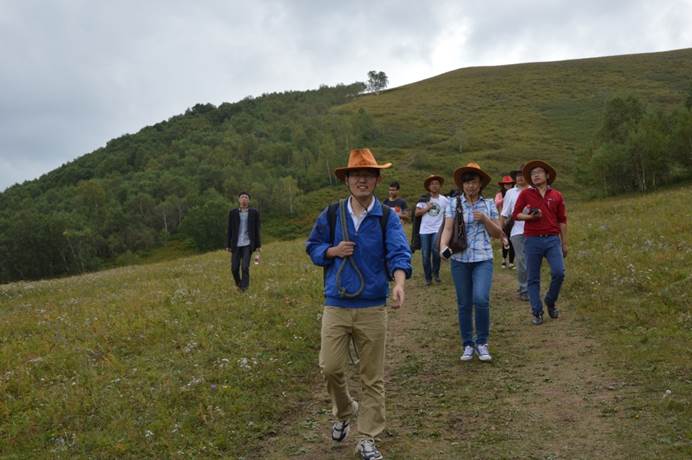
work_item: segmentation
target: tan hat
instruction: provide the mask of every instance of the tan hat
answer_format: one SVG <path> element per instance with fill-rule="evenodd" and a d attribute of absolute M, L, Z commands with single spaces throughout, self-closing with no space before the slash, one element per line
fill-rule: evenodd
<path fill-rule="evenodd" d="M 344 181 L 348 171 L 358 169 L 383 169 L 392 167 L 392 163 L 378 164 L 371 151 L 367 148 L 363 148 L 359 149 L 354 149 L 350 151 L 348 162 L 348 166 L 337 168 L 334 171 L 335 176 L 342 181 Z"/>
<path fill-rule="evenodd" d="M 426 190 L 430 192 L 429 187 L 430 182 L 434 180 L 438 180 L 441 187 L 444 183 L 444 179 L 441 176 L 437 175 L 429 175 L 425 180 L 423 185 Z"/>
<path fill-rule="evenodd" d="M 464 173 L 469 172 L 477 173 L 480 177 L 481 183 L 481 189 L 485 188 L 491 181 L 491 177 L 486 173 L 480 169 L 478 163 L 473 162 L 469 162 L 466 166 L 458 168 L 454 171 L 454 180 L 459 190 L 462 190 L 462 185 L 461 178 Z"/>
<path fill-rule="evenodd" d="M 556 172 L 554 168 L 544 161 L 540 160 L 533 160 L 526 163 L 523 168 L 522 173 L 524 177 L 527 181 L 533 185 L 531 179 L 531 171 L 537 167 L 543 168 L 548 175 L 547 184 L 552 184 L 556 177 Z"/>

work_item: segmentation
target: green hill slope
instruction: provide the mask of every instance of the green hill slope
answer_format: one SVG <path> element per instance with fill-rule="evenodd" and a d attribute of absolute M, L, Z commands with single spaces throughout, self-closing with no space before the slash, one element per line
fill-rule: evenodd
<path fill-rule="evenodd" d="M 569 192 L 580 192 L 575 179 L 577 153 L 589 146 L 602 121 L 604 105 L 614 97 L 632 95 L 656 109 L 669 110 L 682 104 L 689 88 L 692 71 L 692 48 L 677 51 L 554 62 L 460 69 L 424 81 L 387 91 L 377 96 L 362 97 L 344 106 L 343 110 L 366 109 L 373 117 L 382 134 L 376 145 L 381 147 L 379 155 L 397 164 L 395 175 L 400 176 L 405 184 L 420 190 L 423 178 L 432 171 L 443 174 L 451 180 L 451 169 L 462 162 L 476 160 L 496 177 L 528 159 L 545 158 L 556 166 L 560 174 L 559 187 Z"/>
<path fill-rule="evenodd" d="M 692 73 L 692 49 L 667 52 L 559 62 L 462 69 L 376 95 L 355 96 L 364 89 L 362 84 L 268 95 L 231 104 L 198 104 L 184 114 L 111 141 L 105 146 L 35 180 L 11 187 L 0 195 L 0 282 L 56 276 L 136 261 L 139 255 L 168 244 L 173 239 L 191 240 L 200 252 L 224 246 L 225 215 L 240 190 L 249 190 L 264 216 L 266 238 L 294 238 L 307 230 L 315 213 L 344 191 L 331 174 L 334 167 L 345 162 L 349 147 L 371 146 L 380 160 L 395 162 L 386 178 L 401 180 L 403 196 L 413 201 L 422 191 L 422 179 L 433 171 L 448 178 L 445 189 L 451 188 L 451 172 L 459 165 L 473 159 L 496 178 L 526 160 L 539 157 L 551 161 L 559 170 L 558 186 L 571 200 L 588 193 L 576 181 L 579 153 L 590 145 L 609 98 L 630 94 L 656 109 L 670 110 L 684 102 Z"/>

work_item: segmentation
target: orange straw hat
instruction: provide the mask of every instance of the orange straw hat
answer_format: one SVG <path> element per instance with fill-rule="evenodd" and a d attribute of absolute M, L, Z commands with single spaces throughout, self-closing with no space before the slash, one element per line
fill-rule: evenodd
<path fill-rule="evenodd" d="M 547 184 L 552 184 L 556 177 L 556 172 L 554 168 L 544 161 L 540 160 L 533 160 L 526 163 L 523 168 L 522 173 L 524 177 L 529 183 L 533 185 L 531 179 L 531 171 L 537 167 L 541 167 L 548 175 Z"/>
<path fill-rule="evenodd" d="M 392 167 L 392 163 L 378 164 L 371 151 L 367 148 L 363 148 L 350 150 L 348 164 L 346 167 L 335 168 L 334 174 L 339 180 L 344 181 L 347 174 L 350 170 L 361 169 L 384 169 Z"/>
<path fill-rule="evenodd" d="M 505 175 L 499 183 L 498 181 L 498 185 L 503 186 L 501 185 L 510 184 L 514 184 L 515 182 L 510 175 Z"/>
<path fill-rule="evenodd" d="M 425 180 L 423 185 L 426 190 L 429 191 L 429 186 L 430 182 L 434 180 L 438 180 L 441 187 L 444 183 L 444 179 L 441 176 L 437 175 L 429 175 Z"/>
<path fill-rule="evenodd" d="M 486 173 L 482 171 L 478 163 L 474 162 L 469 162 L 466 166 L 458 168 L 454 171 L 454 180 L 459 190 L 462 190 L 462 185 L 461 178 L 464 173 L 469 172 L 477 173 L 480 177 L 481 183 L 481 189 L 485 188 L 491 181 L 491 177 Z"/>

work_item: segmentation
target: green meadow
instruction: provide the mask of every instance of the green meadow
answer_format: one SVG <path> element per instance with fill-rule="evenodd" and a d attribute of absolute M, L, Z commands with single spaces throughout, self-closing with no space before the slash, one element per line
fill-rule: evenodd
<path fill-rule="evenodd" d="M 202 457 L 259 458 L 284 431 L 319 386 L 318 355 L 322 272 L 308 261 L 301 240 L 266 244 L 260 265 L 251 266 L 252 286 L 244 295 L 232 288 L 227 253 L 219 251 L 172 261 L 121 268 L 71 278 L 0 285 L 0 458 L 197 458 Z M 692 189 L 689 185 L 642 196 L 629 196 L 585 203 L 569 201 L 571 251 L 567 259 L 568 273 L 563 293 L 568 331 L 588 330 L 608 370 L 627 391 L 627 398 L 601 410 L 618 429 L 612 441 L 625 446 L 618 458 L 688 458 L 692 448 L 691 373 L 690 259 L 692 255 L 692 218 L 686 201 Z M 413 356 L 393 376 L 404 373 L 412 386 L 417 379 L 435 379 L 420 372 L 424 365 Z M 509 456 L 531 457 L 528 446 L 501 431 Z M 535 371 L 508 360 L 494 365 L 527 376 Z M 397 435 L 422 436 L 429 443 L 448 443 L 442 433 L 428 436 L 422 430 Z M 303 435 L 326 432 L 329 427 L 310 423 L 301 427 Z M 404 458 L 406 449 L 395 433 L 386 442 Z M 407 284 L 412 299 L 421 288 L 420 272 Z M 301 450 L 286 450 L 273 457 L 301 456 Z M 439 357 L 449 353 L 433 341 L 429 345 Z M 484 438 L 461 445 L 471 453 Z M 491 403 L 496 411 L 504 410 L 502 400 Z M 527 316 L 520 330 L 530 333 Z M 459 365 L 453 353 L 448 369 Z M 408 309 L 426 308 L 421 304 L 409 304 Z M 349 458 L 350 451 L 334 458 Z M 425 413 L 418 422 L 425 425 Z"/>

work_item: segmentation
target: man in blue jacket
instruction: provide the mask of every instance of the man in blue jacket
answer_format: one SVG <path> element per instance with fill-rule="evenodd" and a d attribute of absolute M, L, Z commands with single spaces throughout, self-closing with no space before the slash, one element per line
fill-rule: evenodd
<path fill-rule="evenodd" d="M 411 252 L 400 220 L 394 212 L 388 212 L 374 195 L 375 186 L 382 181 L 379 170 L 390 167 L 392 163 L 378 164 L 369 149 L 355 149 L 350 152 L 348 166 L 335 169 L 334 174 L 347 185 L 350 197 L 325 209 L 318 218 L 306 243 L 306 249 L 313 263 L 325 268 L 324 281 L 325 304 L 322 318 L 320 364 L 333 405 L 333 413 L 337 420 L 332 427 L 332 439 L 339 443 L 344 441 L 349 433 L 351 421 L 357 419 L 359 438 L 356 449 L 362 459 L 375 460 L 383 458 L 373 441 L 385 428 L 384 360 L 387 318 L 386 303 L 389 281 L 394 279 L 390 307 L 399 308 L 404 304 L 404 281 L 411 276 Z M 360 358 L 358 370 L 361 384 L 361 399 L 360 404 L 351 397 L 346 380 L 346 369 L 349 343 L 351 337 Z"/>

